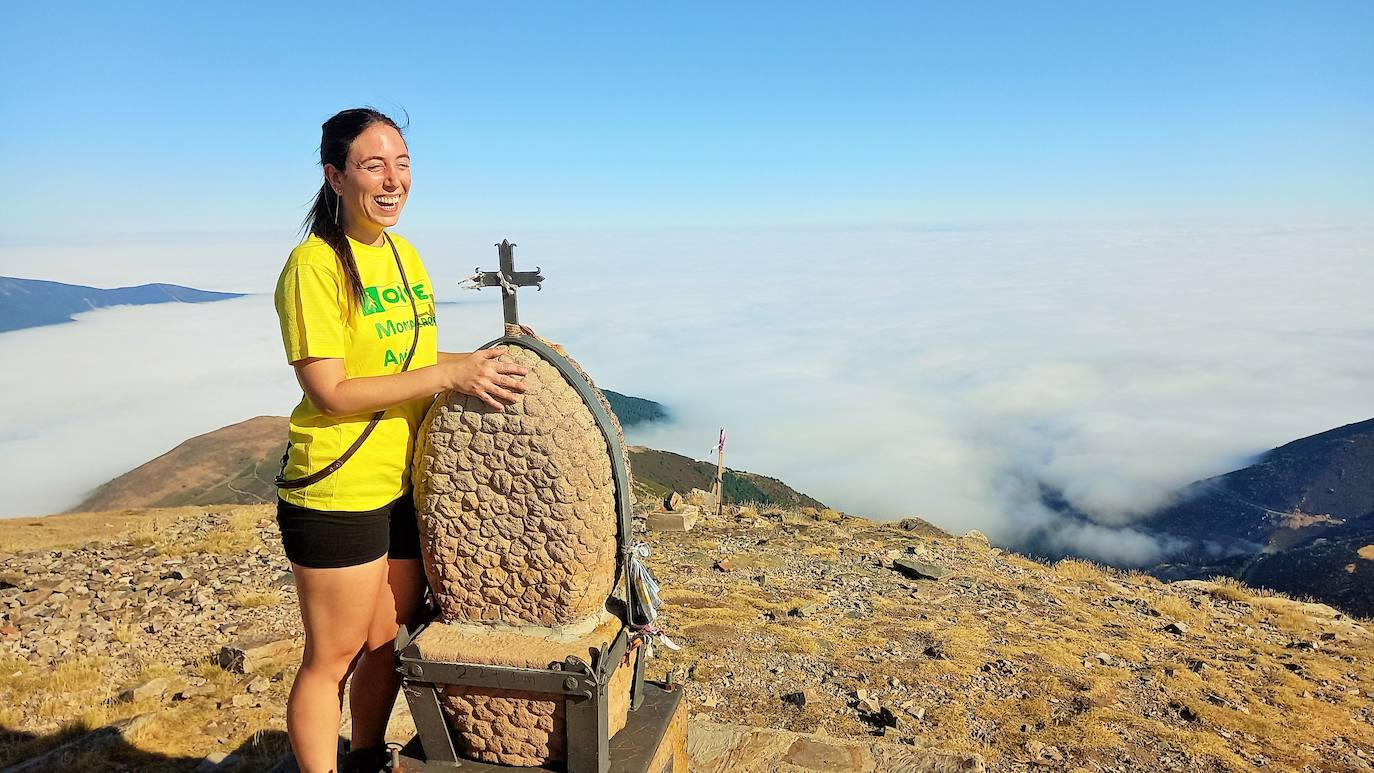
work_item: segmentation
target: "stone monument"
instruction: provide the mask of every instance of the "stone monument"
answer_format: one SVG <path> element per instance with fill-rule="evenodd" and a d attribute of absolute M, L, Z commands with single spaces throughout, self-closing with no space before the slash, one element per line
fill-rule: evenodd
<path fill-rule="evenodd" d="M 417 642 L 425 659 L 543 670 L 573 657 L 592 663 L 623 628 L 624 605 L 612 595 L 623 572 L 621 553 L 629 536 L 617 510 L 619 495 L 612 453 L 628 472 L 622 432 L 604 396 L 576 363 L 567 360 L 589 391 L 576 384 L 539 349 L 564 352 L 517 322 L 513 288 L 542 282 L 539 272 L 514 272 L 510 243 L 501 243 L 501 272 L 478 273 L 475 284 L 502 287 L 506 308 L 505 337 L 492 343 L 508 348 L 500 361 L 517 363 L 528 369 L 523 400 L 498 412 L 476 397 L 453 392 L 438 396 L 419 431 L 413 474 L 425 569 L 440 615 Z M 441 689 L 440 704 L 452 729 L 458 753 L 483 762 L 525 766 L 553 764 L 566 759 L 564 696 L 499 687 L 449 684 Z M 612 673 L 607 689 L 607 731 L 612 736 L 626 724 L 635 659 L 643 650 L 630 650 L 625 665 Z M 594 395 L 604 412 L 600 425 L 585 395 Z M 609 416 L 619 443 L 608 442 L 604 416 Z"/>

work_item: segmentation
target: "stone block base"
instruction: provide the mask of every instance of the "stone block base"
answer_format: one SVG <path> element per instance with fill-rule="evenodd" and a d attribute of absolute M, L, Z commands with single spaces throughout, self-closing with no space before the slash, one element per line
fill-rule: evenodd
<path fill-rule="evenodd" d="M 664 531 L 683 532 L 690 531 L 695 525 L 699 514 L 695 507 L 678 512 L 651 512 L 647 518 L 647 528 L 652 531 Z"/>
<path fill-rule="evenodd" d="M 564 695 L 450 685 L 442 689 L 441 705 L 453 729 L 458 754 L 474 760 L 513 766 L 541 766 L 566 760 L 565 700 Z M 415 642 L 426 660 L 544 669 L 572 655 L 590 663 L 590 653 L 613 641 L 623 625 L 618 618 L 604 612 L 578 623 L 557 628 L 433 622 Z M 616 669 L 608 686 L 608 729 L 611 736 L 626 726 L 634 658 Z"/>

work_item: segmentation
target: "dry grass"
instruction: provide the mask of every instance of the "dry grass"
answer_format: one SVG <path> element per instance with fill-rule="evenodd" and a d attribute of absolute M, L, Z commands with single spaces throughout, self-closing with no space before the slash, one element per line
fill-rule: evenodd
<path fill-rule="evenodd" d="M 792 654 L 814 655 L 820 653 L 822 640 L 814 626 L 806 625 L 796 625 L 787 627 L 771 627 L 767 629 L 768 636 L 776 640 L 777 651 Z"/>
<path fill-rule="evenodd" d="M 1288 598 L 1282 594 L 1268 589 L 1246 586 L 1235 578 L 1226 576 L 1215 576 L 1207 580 L 1215 586 L 1208 590 L 1209 594 L 1216 598 L 1243 603 L 1250 603 L 1259 598 Z"/>
<path fill-rule="evenodd" d="M 246 509 L 237 509 L 229 512 L 227 524 L 220 529 L 204 537 L 200 542 L 195 544 L 193 549 L 203 552 L 226 555 L 246 552 L 249 548 L 262 543 L 257 529 L 261 516 L 256 510 Z"/>
<path fill-rule="evenodd" d="M 248 609 L 279 604 L 285 599 L 279 589 L 258 590 L 242 589 L 233 594 L 231 601 L 237 608 Z"/>
<path fill-rule="evenodd" d="M 1161 616 L 1170 620 L 1181 622 L 1191 625 L 1202 625 L 1212 617 L 1210 607 L 1206 609 L 1194 605 L 1188 601 L 1177 596 L 1165 595 L 1154 602 L 1150 607 Z"/>
<path fill-rule="evenodd" d="M 1109 569 L 1090 561 L 1079 559 L 1063 559 L 1053 564 L 1052 571 L 1060 579 L 1093 587 L 1105 587 L 1110 579 Z"/>
<path fill-rule="evenodd" d="M 1024 556 L 1014 553 L 1005 553 L 999 558 L 1007 564 L 1020 569 L 1034 571 L 1045 571 L 1046 565 Z"/>
<path fill-rule="evenodd" d="M 130 644 L 143 632 L 139 627 L 127 621 L 122 620 L 114 625 L 112 633 L 114 640 L 122 644 Z"/>
<path fill-rule="evenodd" d="M 64 514 L 30 518 L 0 519 L 0 543 L 9 552 L 68 548 L 94 542 L 127 539 L 134 533 L 147 529 L 150 517 L 169 524 L 188 518 L 203 517 L 204 508 L 186 507 L 154 510 L 136 510 Z"/>
<path fill-rule="evenodd" d="M 1253 770 L 1258 753 L 1269 759 L 1264 770 L 1329 769 L 1332 747 L 1374 749 L 1369 638 L 1284 598 L 1221 579 L 1206 593 L 1081 561 L 1062 561 L 1050 566 L 1010 554 L 982 554 L 970 564 L 968 550 L 944 551 L 935 539 L 919 541 L 931 559 L 952 569 L 947 581 L 911 586 L 876 564 L 886 552 L 911 543 L 846 518 L 843 530 L 815 523 L 821 511 L 785 514 L 802 527 L 794 545 L 770 533 L 768 546 L 755 547 L 750 536 L 779 523 L 770 508 L 755 525 L 707 522 L 692 533 L 662 537 L 665 628 L 685 649 L 661 655 L 654 668 L 693 669 L 697 693 L 720 699 L 719 706 L 698 708 L 720 720 L 865 739 L 872 731 L 848 704 L 861 688 L 898 713 L 909 699 L 924 709 L 924 719 L 907 714 L 894 735 L 917 745 L 983 754 L 994 770 L 1024 764 L 1028 740 L 1058 746 L 1073 765 L 1152 769 L 1165 750 L 1189 754 L 1196 769 Z M 275 726 L 260 709 L 216 705 L 244 692 L 245 677 L 227 673 L 207 659 L 185 671 L 210 683 L 212 694 L 184 701 L 118 705 L 107 699 L 135 682 L 137 667 L 117 662 L 124 675 L 91 682 L 104 663 L 76 661 L 54 669 L 70 694 L 67 701 L 15 699 L 54 675 L 8 668 L 23 662 L 0 660 L 0 724 L 18 728 L 40 715 L 51 728 L 97 726 L 133 713 L 153 712 L 159 720 L 134 736 L 139 747 L 194 759 L 220 746 L 203 728 L 230 714 L 234 723 L 215 731 L 233 750 L 252 729 Z M 228 523 L 185 549 L 240 550 L 250 546 L 261 509 L 243 514 L 227 509 Z M 240 609 L 282 602 L 279 591 L 241 589 L 232 597 Z M 779 693 L 801 682 L 815 695 L 802 711 L 780 706 Z M 290 680 L 274 681 L 263 701 L 280 707 Z M 144 520 L 140 538 L 156 545 L 161 525 Z M 1160 631 L 1167 618 L 1190 624 L 1185 636 Z M 713 571 L 710 562 L 726 555 L 737 563 L 735 572 Z M 843 543 L 808 536 L 831 531 L 855 532 Z M 166 666 L 152 663 L 137 678 L 164 674 Z M 134 641 L 139 632 L 126 624 L 113 634 Z M 790 617 L 790 609 L 820 604 L 804 617 Z M 814 575 L 835 598 L 808 587 Z M 1288 646 L 1295 641 L 1316 643 L 1313 652 Z M 1318 633 L 1337 630 L 1336 640 Z"/>

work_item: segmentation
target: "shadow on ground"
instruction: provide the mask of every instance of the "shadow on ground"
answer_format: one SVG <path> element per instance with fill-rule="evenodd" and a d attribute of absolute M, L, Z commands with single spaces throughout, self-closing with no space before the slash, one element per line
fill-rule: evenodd
<path fill-rule="evenodd" d="M 220 768 L 235 773 L 258 773 L 271 770 L 289 755 L 289 743 L 286 733 L 280 730 L 260 730 L 236 748 L 222 746 L 195 757 L 179 757 L 150 752 L 139 748 L 127 739 L 137 731 L 138 719 L 133 719 L 98 728 L 75 725 L 49 735 L 41 735 L 0 726 L 0 773 L 152 773 L 194 771 L 212 754 L 231 754 L 239 758 L 238 763 Z M 214 769 L 207 765 L 202 770 Z"/>

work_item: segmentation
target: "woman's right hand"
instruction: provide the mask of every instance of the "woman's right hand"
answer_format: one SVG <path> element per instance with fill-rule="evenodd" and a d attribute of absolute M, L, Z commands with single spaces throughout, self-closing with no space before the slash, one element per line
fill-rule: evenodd
<path fill-rule="evenodd" d="M 516 363 L 500 362 L 498 358 L 507 352 L 507 347 L 495 347 L 460 356 L 444 364 L 447 388 L 478 397 L 494 409 L 501 411 L 505 405 L 512 405 L 519 401 L 525 390 L 523 378 L 529 371 Z"/>

